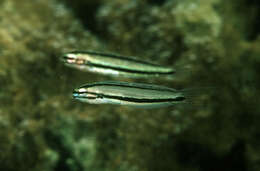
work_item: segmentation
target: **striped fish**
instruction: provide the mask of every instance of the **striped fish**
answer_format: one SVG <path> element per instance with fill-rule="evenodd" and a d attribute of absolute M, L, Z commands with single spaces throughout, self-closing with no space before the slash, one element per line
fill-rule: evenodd
<path fill-rule="evenodd" d="M 156 85 L 139 83 L 115 82 L 108 81 L 106 82 L 98 82 L 90 84 L 87 84 L 75 89 L 73 93 L 73 97 L 78 100 L 89 103 L 96 104 L 116 104 L 133 106 L 138 107 L 160 107 L 172 105 L 182 103 L 186 103 L 190 100 L 189 91 L 183 91 Z"/>
<path fill-rule="evenodd" d="M 161 66 L 144 61 L 131 57 L 122 56 L 113 54 L 109 54 L 96 52 L 84 51 L 76 51 L 68 53 L 63 55 L 62 60 L 67 66 L 73 67 L 84 71 L 88 71 L 110 75 L 114 75 L 119 76 L 117 75 L 128 77 L 146 77 L 153 76 L 170 75 L 175 73 L 174 69 Z"/>

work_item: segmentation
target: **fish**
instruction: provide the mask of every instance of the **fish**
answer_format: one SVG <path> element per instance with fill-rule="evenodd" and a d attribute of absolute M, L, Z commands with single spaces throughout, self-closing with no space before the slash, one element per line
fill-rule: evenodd
<path fill-rule="evenodd" d="M 137 107 L 143 107 L 152 108 L 168 106 L 178 104 L 183 104 L 191 102 L 194 91 L 192 90 L 178 90 L 159 85 L 150 84 L 142 83 L 126 82 L 116 81 L 106 81 L 100 82 L 91 83 L 83 85 L 78 88 L 74 89 L 73 94 L 73 98 L 80 101 L 85 102 L 92 104 L 114 104 L 130 106 Z"/>
<path fill-rule="evenodd" d="M 153 77 L 167 75 L 171 75 L 175 73 L 175 69 L 167 67 L 162 66 L 138 59 L 139 58 L 133 57 L 123 56 L 115 54 L 104 53 L 91 51 L 73 51 L 64 54 L 61 58 L 65 65 L 71 67 L 76 68 L 82 71 L 87 71 L 104 74 L 104 75 L 121 76 L 133 78 Z"/>

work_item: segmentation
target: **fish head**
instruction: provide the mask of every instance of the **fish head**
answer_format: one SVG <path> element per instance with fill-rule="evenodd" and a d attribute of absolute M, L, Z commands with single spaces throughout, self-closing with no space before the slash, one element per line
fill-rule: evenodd
<path fill-rule="evenodd" d="M 99 103 L 102 98 L 101 96 L 96 93 L 95 93 L 88 91 L 88 88 L 76 88 L 75 90 L 74 88 L 73 94 L 73 98 L 79 100 L 83 102 L 94 103 Z"/>
<path fill-rule="evenodd" d="M 71 53 L 67 53 L 63 55 L 61 59 L 65 64 L 74 67 L 72 66 L 76 67 L 74 66 L 80 66 L 86 64 L 87 60 L 87 59 L 83 57 L 85 56 L 78 54 L 80 53 L 73 52 L 69 52 Z"/>

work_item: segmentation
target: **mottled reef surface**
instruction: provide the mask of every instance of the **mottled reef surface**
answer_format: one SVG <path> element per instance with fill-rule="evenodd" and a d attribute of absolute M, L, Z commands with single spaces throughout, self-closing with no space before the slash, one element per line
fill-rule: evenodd
<path fill-rule="evenodd" d="M 76 171 L 80 170 L 103 171 L 156 171 L 160 170 L 203 171 L 235 170 L 240 171 L 260 171 L 260 97 L 259 93 L 260 79 L 260 3 L 256 0 L 160 0 L 74 0 L 0 0 L 0 170 L 11 171 L 38 171 L 53 170 Z M 82 84 L 105 80 L 117 80 L 154 83 L 176 88 L 215 87 L 215 92 L 210 95 L 204 94 L 200 105 L 191 107 L 187 105 L 155 109 L 140 109 L 109 105 L 92 105 L 74 101 L 71 97 L 72 89 Z M 61 54 L 71 50 L 88 50 L 109 51 L 121 54 L 138 56 L 145 60 L 169 66 L 189 66 L 184 73 L 174 80 L 159 78 L 137 80 L 104 76 L 80 71 L 64 66 L 59 59 Z"/>

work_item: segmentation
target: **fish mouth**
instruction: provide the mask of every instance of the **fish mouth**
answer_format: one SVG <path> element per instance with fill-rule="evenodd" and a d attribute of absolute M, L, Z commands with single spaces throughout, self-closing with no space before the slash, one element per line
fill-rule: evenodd
<path fill-rule="evenodd" d="M 74 99 L 79 98 L 79 93 L 75 92 L 74 93 L 73 91 L 72 96 Z"/>
<path fill-rule="evenodd" d="M 64 55 L 61 57 L 61 61 L 66 64 L 70 64 L 71 66 L 71 64 L 78 65 L 84 65 L 85 64 L 85 60 L 83 59 L 76 58 L 75 56 L 67 55 L 68 54 Z"/>
<path fill-rule="evenodd" d="M 63 63 L 68 64 L 72 64 L 76 63 L 76 59 L 68 56 L 69 55 L 63 55 L 60 59 Z"/>
<path fill-rule="evenodd" d="M 72 95 L 74 99 L 87 99 L 91 100 L 99 98 L 98 97 L 98 95 L 94 93 L 86 92 L 73 91 Z"/>
<path fill-rule="evenodd" d="M 84 92 L 77 89 L 73 91 L 72 94 L 73 98 L 76 99 L 83 98 L 87 92 L 85 90 Z"/>

